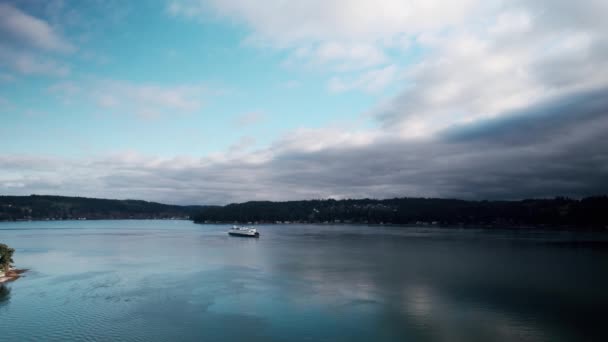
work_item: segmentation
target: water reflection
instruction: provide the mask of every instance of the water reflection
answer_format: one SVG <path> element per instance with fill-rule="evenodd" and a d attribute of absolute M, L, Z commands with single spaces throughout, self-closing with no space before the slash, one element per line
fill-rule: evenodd
<path fill-rule="evenodd" d="M 0 284 L 0 306 L 7 304 L 9 302 L 11 294 L 11 288 L 7 286 L 4 284 Z"/>
<path fill-rule="evenodd" d="M 8 331 L 7 340 L 97 340 L 152 341 L 182 340 L 265 341 L 487 341 L 590 340 L 607 341 L 603 325 L 589 318 L 598 317 L 608 301 L 603 289 L 608 288 L 608 254 L 606 250 L 535 242 L 555 240 L 555 235 L 520 235 L 509 233 L 347 226 L 264 226 L 262 239 L 231 239 L 223 226 L 193 225 L 185 221 L 181 226 L 164 226 L 165 222 L 117 221 L 112 223 L 82 222 L 83 229 L 66 229 L 13 230 L 6 233 L 8 242 L 20 248 L 19 265 L 36 270 L 17 282 L 0 290 L 0 303 L 12 302 L 1 311 L 0 331 Z"/>

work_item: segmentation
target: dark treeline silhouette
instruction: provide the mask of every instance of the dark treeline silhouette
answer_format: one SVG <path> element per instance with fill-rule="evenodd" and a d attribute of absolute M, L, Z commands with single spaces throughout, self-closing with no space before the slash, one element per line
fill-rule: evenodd
<path fill-rule="evenodd" d="M 156 219 L 179 218 L 189 218 L 192 214 L 201 210 L 202 206 L 185 206 L 169 205 L 138 200 L 118 200 L 75 197 L 53 196 L 32 195 L 30 196 L 0 196 L 0 221 L 35 220 L 92 219 Z"/>
<path fill-rule="evenodd" d="M 261 223 L 276 222 L 334 223 L 401 224 L 427 224 L 464 226 L 475 225 L 503 227 L 542 226 L 551 227 L 599 228 L 603 229 L 608 227 L 608 196 L 596 196 L 579 200 L 560 197 L 553 199 L 533 199 L 517 201 L 469 201 L 453 199 L 400 198 L 380 200 L 370 199 L 318 200 L 278 202 L 259 201 L 204 208 L 199 214 L 194 216 L 194 221 L 198 223 L 257 222 Z"/>
<path fill-rule="evenodd" d="M 220 206 L 187 206 L 169 205 L 138 200 L 119 200 L 56 196 L 31 195 L 27 196 L 0 196 L 0 221 L 34 220 L 95 219 L 147 219 L 190 218 L 199 223 L 245 223 L 249 222 L 270 223 L 281 222 L 330 223 L 405 224 L 429 224 L 459 226 L 485 226 L 508 227 L 537 226 L 557 228 L 568 227 L 605 229 L 608 225 L 608 196 L 596 196 L 578 200 L 561 197 L 550 199 L 533 199 L 517 201 L 469 201 L 453 199 L 401 198 L 378 200 L 374 199 L 318 200 L 278 202 L 258 201 Z"/>

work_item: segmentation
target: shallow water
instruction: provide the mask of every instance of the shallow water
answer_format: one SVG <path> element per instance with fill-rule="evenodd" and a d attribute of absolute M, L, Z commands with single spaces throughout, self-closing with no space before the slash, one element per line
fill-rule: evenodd
<path fill-rule="evenodd" d="M 0 241 L 16 248 L 15 260 L 18 267 L 31 269 L 25 277 L 0 288 L 0 340 L 15 341 L 113 340 L 132 341 L 534 341 L 608 341 L 605 322 L 608 305 L 608 235 L 600 233 L 571 233 L 505 230 L 498 231 L 368 226 L 269 225 L 260 227 L 261 239 L 229 237 L 223 225 L 195 225 L 188 221 L 77 221 L 0 223 Z"/>

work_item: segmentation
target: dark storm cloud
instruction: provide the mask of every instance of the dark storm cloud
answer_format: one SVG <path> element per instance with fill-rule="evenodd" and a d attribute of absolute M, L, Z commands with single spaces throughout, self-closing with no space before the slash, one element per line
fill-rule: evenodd
<path fill-rule="evenodd" d="M 444 131 L 440 135 L 443 140 L 450 142 L 471 142 L 495 144 L 526 144 L 536 141 L 544 141 L 552 139 L 565 139 L 572 138 L 575 133 L 589 135 L 600 132 L 594 132 L 606 124 L 601 122 L 607 120 L 608 96 L 608 89 L 601 89 L 576 93 L 568 96 L 544 102 L 522 110 L 513 111 L 502 115 L 499 118 L 466 125 L 454 126 Z M 586 128 L 580 126 L 591 126 Z"/>
<path fill-rule="evenodd" d="M 581 196 L 608 192 L 608 94 L 608 90 L 600 89 L 559 99 L 508 115 L 503 119 L 488 120 L 470 126 L 448 129 L 436 139 L 423 141 L 409 141 L 397 140 L 353 148 L 334 148 L 311 153 L 278 155 L 267 167 L 279 189 L 315 188 L 321 194 L 359 197 L 418 196 L 462 197 L 467 198 L 505 198 L 542 197 L 560 195 Z"/>
<path fill-rule="evenodd" d="M 5 194 L 49 193 L 117 198 L 137 198 L 173 203 L 197 203 L 220 204 L 250 200 L 283 200 L 333 197 L 342 198 L 413 196 L 469 198 L 474 199 L 515 199 L 531 197 L 584 196 L 608 192 L 608 89 L 598 89 L 555 99 L 529 108 L 465 126 L 453 127 L 425 140 L 406 140 L 387 137 L 356 145 L 331 144 L 327 147 L 310 152 L 295 145 L 288 148 L 279 143 L 264 151 L 253 152 L 265 154 L 267 158 L 251 161 L 248 156 L 215 160 L 168 160 L 157 162 L 144 159 L 106 159 L 91 162 L 4 158 L 0 161 L 4 173 L 0 172 L 0 184 Z M 15 166 L 29 171 L 15 173 Z"/>
<path fill-rule="evenodd" d="M 418 141 L 390 140 L 357 147 L 329 148 L 312 152 L 284 151 L 265 163 L 254 165 L 232 162 L 182 172 L 173 176 L 184 182 L 199 178 L 201 194 L 207 194 L 221 202 L 260 199 L 282 200 L 307 198 L 344 197 L 433 196 L 471 198 L 499 198 L 508 199 L 562 195 L 581 196 L 608 192 L 608 143 L 605 132 L 608 128 L 606 117 L 606 92 L 602 90 L 577 95 L 551 103 L 544 104 L 519 113 L 516 118 L 489 120 L 469 128 L 452 129 L 434 140 Z"/>

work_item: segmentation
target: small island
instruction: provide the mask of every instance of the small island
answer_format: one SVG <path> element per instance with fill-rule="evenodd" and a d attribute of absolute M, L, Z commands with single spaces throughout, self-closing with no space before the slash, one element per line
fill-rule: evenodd
<path fill-rule="evenodd" d="M 5 244 L 0 244 L 0 283 L 8 282 L 13 281 L 19 278 L 21 274 L 27 270 L 13 268 L 12 265 L 13 261 L 12 257 L 15 250 L 11 248 Z"/>

